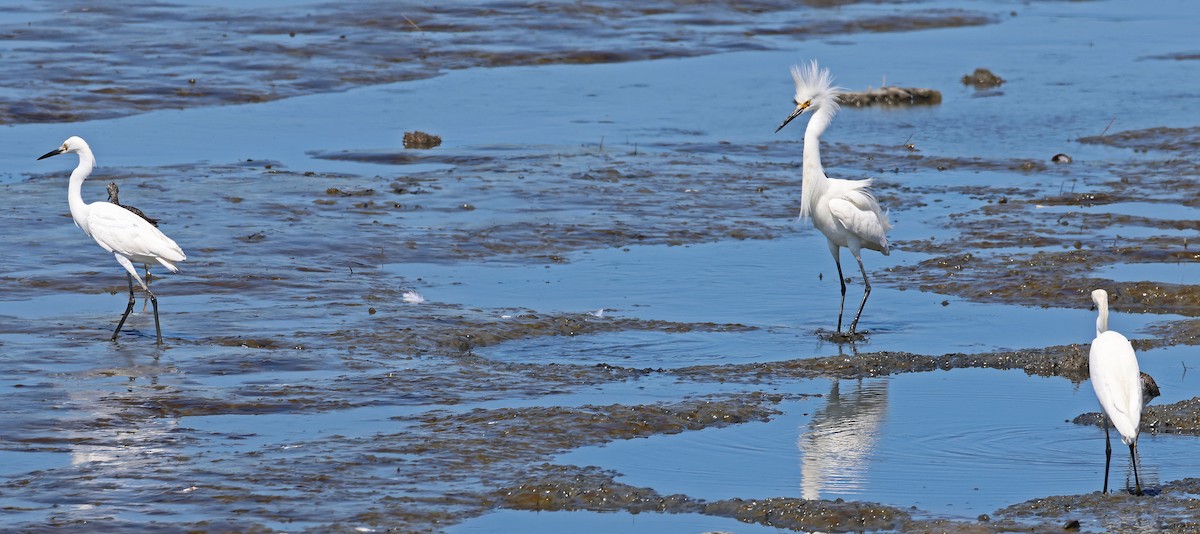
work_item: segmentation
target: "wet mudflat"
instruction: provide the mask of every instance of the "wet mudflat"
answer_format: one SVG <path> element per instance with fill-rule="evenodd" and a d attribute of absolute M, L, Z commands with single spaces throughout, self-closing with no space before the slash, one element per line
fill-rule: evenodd
<path fill-rule="evenodd" d="M 0 265 L 0 384 L 6 399 L 0 431 L 0 512 L 8 529 L 23 531 L 388 531 L 603 530 L 1046 531 L 1078 523 L 1084 531 L 1196 528 L 1196 295 L 1188 274 L 1195 252 L 1196 125 L 1185 122 L 1198 80 L 1181 45 L 1197 21 L 1186 3 L 1160 2 L 1158 13 L 1108 4 L 1011 4 L 973 12 L 937 3 L 826 6 L 551 4 L 535 10 L 502 3 L 384 11 L 369 2 L 235 13 L 218 2 L 7 11 L 8 105 Z M 893 256 L 866 256 L 876 286 L 862 324 L 872 333 L 864 344 L 838 346 L 821 340 L 835 320 L 837 287 L 822 237 L 794 220 L 799 200 L 799 135 L 770 134 L 790 106 L 788 64 L 819 57 L 853 90 L 889 84 L 942 90 L 937 107 L 845 109 L 825 138 L 824 164 L 833 176 L 877 178 L 877 193 L 895 220 Z M 155 278 L 168 346 L 155 349 L 150 314 L 135 315 L 117 344 L 106 341 L 124 301 L 120 267 L 69 222 L 64 195 L 69 163 L 32 160 L 75 133 L 89 139 L 101 165 L 83 195 L 99 201 L 110 179 L 189 253 L 183 273 Z M 1087 344 L 1095 331 L 1087 293 L 1096 286 L 1116 295 L 1112 326 L 1132 337 L 1163 391 L 1144 417 L 1140 468 L 1152 496 L 1100 495 L 1103 431 L 1075 418 L 1095 409 L 1086 375 Z M 977 91 L 959 80 L 981 65 L 1004 77 L 1004 85 Z M 71 28 L 121 23 L 126 42 L 101 42 Z M 403 149 L 402 134 L 417 128 L 444 137 L 432 150 Z M 1114 460 L 1113 484 L 1123 487 L 1129 463 Z M 85 74 L 83 53 L 106 66 Z M 1072 154 L 1071 165 L 1048 161 L 1058 151 Z M 1037 56 L 998 52 L 1006 42 Z M 983 66 L 975 43 L 993 51 Z"/>

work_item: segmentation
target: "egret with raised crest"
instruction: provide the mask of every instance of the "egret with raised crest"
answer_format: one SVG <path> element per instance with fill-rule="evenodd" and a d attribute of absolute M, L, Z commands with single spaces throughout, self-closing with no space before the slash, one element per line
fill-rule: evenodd
<path fill-rule="evenodd" d="M 837 336 L 854 340 L 859 320 L 871 291 L 871 285 L 861 257 L 861 249 L 874 250 L 889 255 L 889 242 L 886 235 L 891 226 L 888 216 L 868 189 L 872 183 L 872 179 L 852 180 L 828 178 L 823 169 L 820 154 L 820 136 L 827 128 L 839 109 L 838 94 L 842 89 L 834 85 L 828 69 L 820 68 L 815 60 L 805 65 L 792 66 L 792 76 L 795 83 L 794 110 L 777 128 L 776 133 L 794 119 L 805 113 L 811 113 L 804 137 L 802 167 L 802 192 L 800 218 L 811 218 L 814 226 L 826 236 L 829 248 L 837 266 L 841 295 L 837 328 Z M 846 334 L 841 333 L 846 291 L 846 283 L 840 260 L 840 249 L 848 248 L 857 262 L 863 277 L 864 294 L 857 312 Z"/>

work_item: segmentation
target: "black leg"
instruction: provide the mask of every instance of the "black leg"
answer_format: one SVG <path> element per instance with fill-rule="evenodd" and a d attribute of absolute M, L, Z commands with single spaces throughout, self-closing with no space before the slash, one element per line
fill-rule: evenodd
<path fill-rule="evenodd" d="M 132 282 L 132 275 L 127 274 L 127 278 L 129 286 L 129 299 L 127 307 L 122 316 L 111 338 L 111 341 L 115 342 L 118 336 L 120 331 L 132 310 L 135 304 L 135 299 Z"/>
<path fill-rule="evenodd" d="M 1103 423 L 1106 436 L 1106 460 L 1104 482 L 1102 493 L 1107 494 L 1108 481 L 1111 458 L 1111 445 L 1109 437 L 1109 428 L 1107 416 L 1102 413 Z"/>
<path fill-rule="evenodd" d="M 854 334 L 863 309 L 871 291 L 871 285 L 860 256 L 855 253 L 855 257 L 862 273 L 864 285 L 864 294 L 857 313 L 850 327 L 849 333 Z M 843 293 L 843 302 L 844 300 L 844 291 Z"/>
<path fill-rule="evenodd" d="M 843 273 L 840 263 L 839 253 L 835 252 L 835 262 L 837 266 L 838 274 L 838 278 L 841 290 L 841 303 L 839 309 L 839 313 L 837 327 L 837 333 L 841 335 L 842 329 L 842 324 L 845 298 L 847 290 Z"/>
<path fill-rule="evenodd" d="M 159 345 L 163 344 L 159 319 L 157 301 L 155 295 L 147 289 L 150 296 L 149 298 L 153 308 L 155 322 L 157 343 Z"/>
<path fill-rule="evenodd" d="M 1133 494 L 1139 496 L 1143 495 L 1143 492 L 1137 470 L 1136 445 L 1136 441 L 1129 444 L 1131 458 L 1135 479 L 1135 490 Z"/>

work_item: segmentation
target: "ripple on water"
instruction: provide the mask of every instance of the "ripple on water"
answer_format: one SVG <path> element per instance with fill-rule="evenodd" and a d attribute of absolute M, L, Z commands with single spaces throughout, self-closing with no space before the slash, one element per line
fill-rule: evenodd
<path fill-rule="evenodd" d="M 40 319 L 59 318 L 64 320 L 80 316 L 111 315 L 114 322 L 119 318 L 127 301 L 127 295 L 117 296 L 106 294 L 84 294 L 46 293 L 33 298 L 18 300 L 0 300 L 0 315 L 18 316 L 27 319 Z"/>
<path fill-rule="evenodd" d="M 29 451 L 18 451 L 6 449 L 0 449 L 0 475 L 4 476 L 23 475 L 28 475 L 39 471 L 64 467 L 71 463 L 66 455 L 55 452 Z"/>

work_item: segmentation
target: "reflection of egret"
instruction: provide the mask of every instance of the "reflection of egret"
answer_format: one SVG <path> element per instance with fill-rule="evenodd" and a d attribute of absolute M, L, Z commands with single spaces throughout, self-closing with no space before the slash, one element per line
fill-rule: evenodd
<path fill-rule="evenodd" d="M 168 452 L 168 446 L 176 441 L 172 436 L 179 424 L 178 419 L 173 417 L 157 417 L 147 414 L 143 418 L 129 408 L 145 401 L 143 397 L 133 395 L 125 399 L 106 391 L 75 390 L 68 393 L 71 403 L 79 407 L 84 418 L 79 421 L 106 421 L 103 425 L 82 424 L 80 430 L 68 430 L 72 442 L 71 461 L 72 465 L 101 464 L 115 478 L 130 472 L 135 472 L 141 466 L 158 462 L 162 456 Z M 158 376 L 149 376 L 149 386 L 152 390 L 158 385 Z M 130 376 L 128 386 L 132 392 L 137 377 Z"/>
<path fill-rule="evenodd" d="M 65 500 L 56 513 L 66 521 L 77 524 L 97 521 L 110 516 L 118 509 L 146 506 L 170 491 L 177 491 L 178 482 L 167 473 L 179 466 L 180 452 L 179 421 L 177 417 L 161 416 L 157 410 L 140 408 L 145 405 L 147 393 L 157 390 L 158 376 L 129 376 L 128 393 L 119 394 L 106 387 L 101 389 L 72 389 L 67 392 L 69 403 L 57 417 L 62 418 L 57 430 L 70 448 L 70 473 L 55 487 L 64 494 L 89 496 L 78 500 Z M 140 388 L 147 391 L 135 391 L 135 381 L 144 378 L 149 381 Z M 135 369 L 127 368 L 131 375 L 139 373 Z"/>
<path fill-rule="evenodd" d="M 879 251 L 885 255 L 889 255 L 889 245 L 886 235 L 891 226 L 887 216 L 868 189 L 873 180 L 848 180 L 827 178 L 821 164 L 819 138 L 839 109 L 837 94 L 840 88 L 834 86 L 828 69 L 820 69 L 815 60 L 804 66 L 793 66 L 792 73 L 796 87 L 794 99 L 796 108 L 778 128 L 777 132 L 798 116 L 811 110 L 812 114 L 804 135 L 802 167 L 802 193 L 800 217 L 811 217 L 815 227 L 827 237 L 828 245 L 837 265 L 841 294 L 837 331 L 841 335 L 846 286 L 840 262 L 840 247 L 848 248 L 858 263 L 863 276 L 864 295 L 846 336 L 853 337 L 871 288 L 860 252 L 862 248 Z"/>
<path fill-rule="evenodd" d="M 186 260 L 186 256 L 177 244 L 144 219 L 118 205 L 106 202 L 84 203 L 81 193 L 82 184 L 89 176 L 95 164 L 95 159 L 87 143 L 77 136 L 71 136 L 60 147 L 41 156 L 39 160 L 65 153 L 78 153 L 79 163 L 72 173 L 69 182 L 68 200 L 70 211 L 75 223 L 107 251 L 113 253 L 115 259 L 126 269 L 129 288 L 129 299 L 127 307 L 112 336 L 114 342 L 134 305 L 133 279 L 136 279 L 149 296 L 154 312 L 157 342 L 162 345 L 162 339 L 156 298 L 133 266 L 134 261 L 145 265 L 161 264 L 172 272 L 179 271 L 174 263 Z"/>
<path fill-rule="evenodd" d="M 1109 436 L 1109 419 L 1121 434 L 1122 442 L 1128 445 L 1133 466 L 1135 486 L 1134 494 L 1141 495 L 1142 491 L 1137 471 L 1136 447 L 1143 404 L 1143 385 L 1135 352 L 1130 343 L 1122 334 L 1108 329 L 1108 293 L 1098 288 L 1090 294 L 1098 312 L 1096 327 L 1097 336 L 1092 343 L 1089 356 L 1090 379 L 1103 412 L 1103 424 L 1106 435 L 1106 462 L 1103 492 L 1107 493 L 1109 469 L 1111 461 L 1111 446 Z"/>
<path fill-rule="evenodd" d="M 834 381 L 825 405 L 813 414 L 809 430 L 797 438 L 801 454 L 801 489 L 803 499 L 818 499 L 822 490 L 827 489 L 839 492 L 852 492 L 861 488 L 865 480 L 867 465 L 878 438 L 886 413 L 888 398 L 888 381 L 882 380 L 858 381 L 854 390 L 842 394 L 838 380 Z"/>

